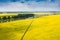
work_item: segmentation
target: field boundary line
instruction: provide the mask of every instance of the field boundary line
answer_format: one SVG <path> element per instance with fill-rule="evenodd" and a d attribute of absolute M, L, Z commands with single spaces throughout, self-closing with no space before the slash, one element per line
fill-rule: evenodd
<path fill-rule="evenodd" d="M 32 24 L 34 20 L 32 20 L 30 24 L 27 28 L 26 30 L 21 38 L 21 40 L 23 40 L 24 37 L 27 32 L 31 26 L 31 24 Z"/>

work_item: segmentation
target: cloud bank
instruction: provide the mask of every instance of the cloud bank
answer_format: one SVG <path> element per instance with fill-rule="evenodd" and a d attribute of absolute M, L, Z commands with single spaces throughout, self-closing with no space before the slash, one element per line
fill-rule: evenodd
<path fill-rule="evenodd" d="M 8 12 L 13 11 L 60 11 L 60 0 L 0 0 L 0 12 L 3 12 L 10 11 Z"/>

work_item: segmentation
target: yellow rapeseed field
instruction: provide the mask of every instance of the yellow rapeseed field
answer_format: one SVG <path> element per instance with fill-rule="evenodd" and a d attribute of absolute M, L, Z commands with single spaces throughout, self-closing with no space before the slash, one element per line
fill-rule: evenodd
<path fill-rule="evenodd" d="M 45 16 L 37 18 L 31 19 L 20 20 L 9 22 L 4 23 L 0 23 L 0 40 L 20 40 L 23 34 L 27 28 L 30 24 L 33 19 L 33 22 L 30 27 L 29 29 L 25 35 L 23 39 L 24 40 L 60 40 L 60 15 L 51 15 L 49 16 Z"/>
<path fill-rule="evenodd" d="M 31 31 L 28 31 L 24 37 L 24 40 L 60 40 L 60 15 L 50 15 L 52 16 L 47 16 L 39 18 L 34 19 L 34 21 L 31 26 L 29 30 Z"/>
<path fill-rule="evenodd" d="M 11 13 L 12 14 L 0 14 L 0 18 L 2 16 L 15 16 L 19 14 L 15 14 Z"/>
<path fill-rule="evenodd" d="M 32 20 L 31 18 L 31 20 L 27 19 L 28 20 L 20 20 L 9 22 L 4 23 L 0 23 L 0 40 L 20 40 L 21 36 L 22 36 L 26 29 L 30 24 Z"/>

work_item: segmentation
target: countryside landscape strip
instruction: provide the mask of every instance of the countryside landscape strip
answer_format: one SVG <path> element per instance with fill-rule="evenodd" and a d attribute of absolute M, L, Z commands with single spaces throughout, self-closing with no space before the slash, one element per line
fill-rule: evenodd
<path fill-rule="evenodd" d="M 28 19 L 16 20 L 15 21 L 5 22 L 5 23 L 0 23 L 0 40 L 20 40 L 22 36 L 24 37 L 22 38 L 22 40 L 35 40 L 36 39 L 36 40 L 45 40 L 46 39 L 46 40 L 60 40 L 60 19 L 59 18 L 60 18 L 60 15 L 59 14 L 55 14 L 55 15 L 46 15 L 46 16 L 43 16 L 41 17 L 41 16 L 36 18 L 29 19 L 29 18 Z M 34 20 L 33 23 L 31 23 L 33 19 Z M 30 24 L 32 25 L 29 27 Z M 23 34 L 25 35 L 23 36 Z M 26 32 L 26 31 L 28 31 Z M 3 38 L 5 38 L 3 39 Z M 57 20 L 58 20 L 58 21 Z M 28 30 L 27 30 L 28 29 Z M 25 34 L 24 33 L 25 33 Z"/>

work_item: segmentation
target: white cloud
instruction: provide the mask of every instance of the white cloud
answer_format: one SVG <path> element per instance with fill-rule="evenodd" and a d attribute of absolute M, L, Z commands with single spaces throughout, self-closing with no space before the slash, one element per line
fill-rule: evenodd
<path fill-rule="evenodd" d="M 1 12 L 8 11 L 60 11 L 60 7 L 59 7 L 58 3 L 47 3 L 49 2 L 45 3 L 46 2 L 42 3 L 38 3 L 34 2 L 25 3 L 15 2 L 10 2 L 12 3 L 7 3 L 5 6 L 5 4 L 1 6 L 0 7 L 0 12 L 3 11 Z"/>

